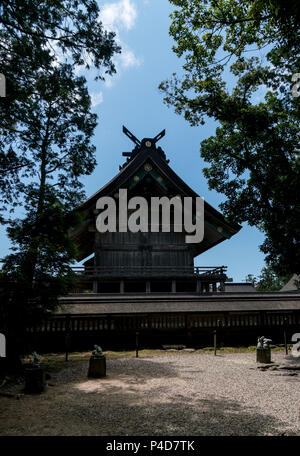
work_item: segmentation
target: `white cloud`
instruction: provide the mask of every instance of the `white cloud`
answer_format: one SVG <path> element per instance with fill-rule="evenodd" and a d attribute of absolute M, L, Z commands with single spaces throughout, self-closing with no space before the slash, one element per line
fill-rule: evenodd
<path fill-rule="evenodd" d="M 137 16 L 137 11 L 134 3 L 129 0 L 121 0 L 115 3 L 105 4 L 100 10 L 100 20 L 103 24 L 104 28 L 117 32 L 120 29 L 124 28 L 128 30 L 132 29 L 135 23 Z"/>
<path fill-rule="evenodd" d="M 105 81 L 104 83 L 107 88 L 111 88 L 114 84 L 114 80 L 118 77 L 118 73 L 113 76 L 107 75 L 106 74 Z"/>
<path fill-rule="evenodd" d="M 143 60 L 135 56 L 134 52 L 127 47 L 126 44 L 122 44 L 122 53 L 114 58 L 114 62 L 116 67 L 116 73 L 112 76 L 106 75 L 105 78 L 105 83 L 104 83 L 107 88 L 112 88 L 122 75 L 123 71 L 133 67 L 137 67 L 141 65 Z"/>
<path fill-rule="evenodd" d="M 104 30 L 113 31 L 116 35 L 115 40 L 121 47 L 121 54 L 116 54 L 113 58 L 117 71 L 117 75 L 112 78 L 107 75 L 105 78 L 105 86 L 110 87 L 114 84 L 114 80 L 121 74 L 123 69 L 126 69 L 139 66 L 142 62 L 127 45 L 120 36 L 123 30 L 128 31 L 135 26 L 137 18 L 137 9 L 134 0 L 118 0 L 118 1 L 107 3 L 101 6 L 100 7 L 99 21 L 102 22 Z M 50 48 L 55 55 L 55 61 L 53 62 L 53 66 L 57 66 L 65 60 L 66 60 L 66 55 L 64 55 L 58 45 L 54 44 L 54 49 Z M 95 106 L 103 101 L 101 98 L 102 94 L 92 94 L 92 105 Z M 75 65 L 75 74 L 78 75 L 85 73 L 85 65 Z M 92 61 L 89 55 L 85 55 L 85 62 L 89 64 L 92 68 Z"/>
<path fill-rule="evenodd" d="M 119 57 L 120 63 L 123 68 L 126 68 L 134 66 L 139 66 L 141 62 L 134 54 L 133 51 L 124 49 Z"/>
<path fill-rule="evenodd" d="M 94 93 L 96 92 L 90 94 L 91 99 L 91 103 L 92 107 L 95 107 L 103 102 L 103 96 L 102 92 Z"/>
<path fill-rule="evenodd" d="M 122 74 L 123 70 L 139 66 L 142 62 L 128 46 L 121 37 L 122 32 L 131 30 L 135 26 L 137 18 L 137 9 L 134 1 L 130 0 L 120 0 L 113 2 L 104 4 L 100 9 L 99 19 L 102 23 L 105 30 L 112 31 L 116 34 L 115 40 L 121 47 L 121 54 L 115 55 L 113 59 L 117 72 L 113 77 L 107 75 L 105 78 L 105 86 L 109 88 L 115 84 Z"/>

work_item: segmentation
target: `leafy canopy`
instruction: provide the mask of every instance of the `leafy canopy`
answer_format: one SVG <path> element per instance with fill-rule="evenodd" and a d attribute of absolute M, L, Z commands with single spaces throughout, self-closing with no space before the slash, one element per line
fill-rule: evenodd
<path fill-rule="evenodd" d="M 4 258 L 3 268 L 0 272 L 0 332 L 6 333 L 8 344 L 8 358 L 19 355 L 26 338 L 26 328 L 38 322 L 58 307 L 58 296 L 68 293 L 75 286 L 74 277 L 70 265 L 76 256 L 76 247 L 68 235 L 70 227 L 78 225 L 78 217 L 73 210 L 85 197 L 80 177 L 91 174 L 95 166 L 95 146 L 91 143 L 98 117 L 91 112 L 91 102 L 84 76 L 78 76 L 78 65 L 92 66 L 98 69 L 97 78 L 103 79 L 102 70 L 111 74 L 116 71 L 111 59 L 114 53 L 121 51 L 114 41 L 114 34 L 104 31 L 100 22 L 98 3 L 93 0 L 21 0 L 0 2 L 0 52 L 1 72 L 5 74 L 7 83 L 7 96 L 0 99 L 0 176 L 1 210 L 5 211 L 8 233 L 13 245 L 11 254 Z M 22 218 L 7 218 L 7 211 L 13 210 L 16 205 L 21 205 L 23 211 Z"/>
<path fill-rule="evenodd" d="M 245 279 L 246 282 L 252 282 L 256 287 L 257 291 L 279 291 L 291 278 L 291 274 L 283 276 L 276 273 L 272 267 L 271 265 L 263 267 L 257 279 L 253 274 L 248 274 Z"/>
<path fill-rule="evenodd" d="M 83 186 L 80 180 L 81 176 L 90 174 L 95 166 L 95 147 L 91 142 L 94 130 L 97 123 L 96 115 L 90 112 L 91 104 L 84 77 L 75 76 L 73 66 L 69 64 L 61 64 L 45 74 L 41 72 L 35 81 L 34 93 L 22 107 L 22 116 L 19 123 L 19 132 L 8 132 L 1 137 L 3 145 L 16 151 L 21 160 L 26 160 L 29 164 L 21 169 L 18 190 L 22 196 L 21 201 L 25 215 L 21 218 L 9 219 L 7 232 L 12 243 L 12 253 L 3 259 L 3 264 L 0 288 L 0 312 L 1 328 L 16 351 L 20 352 L 28 326 L 32 326 L 58 307 L 58 296 L 67 294 L 76 285 L 70 265 L 76 256 L 76 247 L 69 237 L 69 229 L 79 223 L 78 216 L 72 211 L 84 198 Z M 19 346 L 15 340 L 21 341 Z"/>
<path fill-rule="evenodd" d="M 177 9 L 172 13 L 171 36 L 175 39 L 174 51 L 183 61 L 181 77 L 175 74 L 168 80 L 161 83 L 160 88 L 165 94 L 164 101 L 193 126 L 203 125 L 208 116 L 219 122 L 215 134 L 201 143 L 201 156 L 211 165 L 203 170 L 208 180 L 209 187 L 223 193 L 227 199 L 220 207 L 230 219 L 256 226 L 265 232 L 266 238 L 261 248 L 267 255 L 266 260 L 283 273 L 300 272 L 300 254 L 299 250 L 300 232 L 299 176 L 300 172 L 299 149 L 299 98 L 292 96 L 292 75 L 300 71 L 300 36 L 299 32 L 300 12 L 298 1 L 268 0 L 169 0 Z"/>
<path fill-rule="evenodd" d="M 288 282 L 291 277 L 291 275 L 283 276 L 278 275 L 271 267 L 265 266 L 262 270 L 259 277 L 257 290 L 260 291 L 278 291 Z"/>
<path fill-rule="evenodd" d="M 26 111 L 32 112 L 28 120 L 28 126 L 33 120 L 33 115 L 37 120 L 35 128 L 39 129 L 38 122 L 38 113 L 35 109 L 39 95 L 39 86 L 48 84 L 47 78 L 53 78 L 53 69 L 69 63 L 74 67 L 82 65 L 87 69 L 93 67 L 96 71 L 96 78 L 103 79 L 106 73 L 112 74 L 116 71 L 112 59 L 113 55 L 120 52 L 120 48 L 115 41 L 115 33 L 104 30 L 99 18 L 99 7 L 97 0 L 5 0 L 0 3 L 0 54 L 1 72 L 6 76 L 6 98 L 0 98 L 0 195 L 13 207 L 18 199 L 19 189 L 17 185 L 23 180 L 19 173 L 25 171 L 30 173 L 32 160 L 26 158 L 25 143 L 30 149 L 30 145 L 26 137 L 27 133 L 23 134 Z M 16 148 L 11 142 L 14 135 L 18 138 L 20 147 Z"/>

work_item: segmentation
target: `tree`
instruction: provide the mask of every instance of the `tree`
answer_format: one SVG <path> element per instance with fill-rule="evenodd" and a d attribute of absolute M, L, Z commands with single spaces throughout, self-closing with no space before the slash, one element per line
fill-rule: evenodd
<path fill-rule="evenodd" d="M 257 281 L 256 277 L 252 274 L 248 274 L 245 278 L 245 282 L 250 283 L 252 283 L 254 285 Z"/>
<path fill-rule="evenodd" d="M 66 294 L 74 287 L 74 278 L 70 266 L 76 254 L 76 247 L 68 235 L 70 227 L 78 222 L 78 217 L 73 210 L 84 197 L 80 177 L 91 173 L 95 166 L 94 147 L 91 141 L 97 121 L 97 115 L 90 112 L 91 103 L 84 77 L 74 76 L 74 66 L 68 64 L 61 64 L 47 73 L 41 73 L 35 82 L 34 94 L 22 107 L 23 122 L 19 121 L 19 132 L 11 133 L 4 138 L 12 149 L 18 150 L 19 159 L 26 159 L 30 165 L 22 170 L 22 180 L 17 187 L 24 197 L 25 218 L 10 221 L 8 233 L 13 243 L 13 253 L 5 257 L 2 272 L 2 296 L 0 308 L 2 331 L 7 335 L 9 356 L 17 356 L 20 351 L 19 341 L 24 342 L 26 328 L 34 324 L 57 308 L 58 296 Z"/>
<path fill-rule="evenodd" d="M 278 291 L 288 282 L 291 277 L 290 275 L 285 276 L 281 276 L 277 274 L 276 273 L 271 266 L 267 266 L 262 269 L 262 270 L 259 277 L 257 290 L 260 291 Z"/>
<path fill-rule="evenodd" d="M 115 33 L 105 31 L 99 19 L 99 7 L 97 0 L 5 0 L 0 3 L 0 54 L 1 72 L 5 75 L 7 84 L 6 97 L 0 99 L 0 193 L 3 197 L 4 203 L 0 210 L 8 203 L 12 209 L 17 203 L 19 190 L 20 174 L 24 169 L 30 172 L 31 163 L 27 159 L 25 153 L 19 154 L 19 150 L 8 145 L 10 136 L 16 134 L 20 139 L 22 132 L 21 128 L 24 123 L 23 113 L 27 106 L 35 95 L 36 83 L 42 75 L 50 74 L 53 67 L 67 62 L 76 65 L 82 65 L 88 68 L 92 66 L 97 69 L 97 78 L 103 79 L 103 72 L 111 74 L 116 71 L 111 57 L 121 49 L 115 42 Z"/>
<path fill-rule="evenodd" d="M 70 265 L 76 255 L 76 247 L 68 235 L 69 229 L 78 223 L 78 216 L 73 210 L 84 197 L 80 177 L 91 173 L 95 166 L 94 147 L 91 141 L 98 117 L 90 111 L 91 104 L 84 76 L 76 76 L 77 65 L 92 66 L 98 70 L 96 78 L 103 79 L 102 70 L 110 74 L 116 71 L 111 59 L 113 54 L 120 51 L 114 40 L 115 33 L 106 33 L 98 19 L 99 9 L 96 0 L 31 0 L 21 1 L 3 1 L 0 6 L 0 48 L 1 70 L 7 79 L 7 97 L 0 99 L 0 190 L 3 196 L 2 210 L 12 209 L 18 204 L 23 206 L 24 218 L 4 220 L 8 225 L 8 234 L 13 243 L 13 253 L 6 257 L 0 275 L 0 329 L 7 337 L 8 359 L 15 362 L 24 344 L 26 329 L 39 321 L 58 307 L 58 296 L 68 293 L 74 285 L 74 277 Z"/>
<path fill-rule="evenodd" d="M 211 165 L 203 170 L 210 188 L 224 194 L 227 198 L 221 207 L 227 217 L 239 223 L 246 221 L 264 231 L 266 238 L 260 249 L 267 255 L 266 260 L 278 272 L 285 274 L 300 271 L 300 254 L 299 250 L 300 234 L 300 212 L 299 179 L 300 175 L 299 146 L 299 98 L 293 97 L 291 87 L 291 76 L 300 71 L 300 60 L 298 51 L 300 43 L 299 25 L 300 21 L 300 11 L 296 0 L 288 2 L 281 0 L 219 0 L 203 1 L 170 0 L 178 9 L 173 12 L 170 33 L 176 42 L 173 51 L 185 60 L 181 79 L 175 73 L 170 80 L 162 82 L 160 88 L 166 95 L 164 101 L 175 109 L 176 113 L 183 115 L 192 126 L 203 125 L 208 116 L 219 122 L 215 134 L 201 143 L 201 155 Z"/>

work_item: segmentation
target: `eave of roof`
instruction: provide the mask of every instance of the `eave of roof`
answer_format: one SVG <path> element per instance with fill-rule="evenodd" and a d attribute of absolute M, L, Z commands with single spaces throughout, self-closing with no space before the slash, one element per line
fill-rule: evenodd
<path fill-rule="evenodd" d="M 123 167 L 119 173 L 78 207 L 77 210 L 81 212 L 86 211 L 91 212 L 95 209 L 97 200 L 103 196 L 112 195 L 127 182 L 130 177 L 135 174 L 146 161 L 151 161 L 159 170 L 162 175 L 177 189 L 179 193 L 185 196 L 199 197 L 199 195 L 184 182 L 167 163 L 165 159 L 161 157 L 156 148 L 149 149 L 145 147 L 131 160 Z M 222 214 L 208 203 L 204 200 L 205 224 L 215 230 L 217 225 L 221 227 L 223 232 L 217 234 L 221 237 L 211 242 L 204 249 L 204 243 L 201 247 L 201 243 L 196 247 L 197 255 L 213 247 L 234 235 L 241 229 L 241 226 L 235 223 L 229 223 Z M 89 252 L 86 256 L 90 254 Z"/>
<path fill-rule="evenodd" d="M 248 293 L 225 293 L 209 296 L 202 295 L 198 296 L 186 295 L 181 296 L 177 295 L 171 297 L 166 294 L 150 295 L 111 295 L 109 296 L 93 294 L 89 295 L 71 295 L 60 298 L 61 306 L 57 314 L 87 315 L 120 314 L 191 312 L 200 313 L 223 312 L 248 312 L 275 311 L 290 312 L 295 310 L 300 311 L 300 295 L 287 293 Z"/>

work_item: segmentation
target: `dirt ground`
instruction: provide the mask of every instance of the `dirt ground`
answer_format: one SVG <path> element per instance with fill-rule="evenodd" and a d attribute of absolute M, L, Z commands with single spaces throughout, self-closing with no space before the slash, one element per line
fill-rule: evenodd
<path fill-rule="evenodd" d="M 154 354 L 143 351 L 138 359 L 132 354 L 120 357 L 107 355 L 107 377 L 100 379 L 87 379 L 88 355 L 74 356 L 66 363 L 62 358 L 50 356 L 46 359 L 50 366 L 51 373 L 46 392 L 39 395 L 23 395 L 24 383 L 9 382 L 0 389 L 0 436 L 65 436 L 158 435 L 300 435 L 300 358 L 286 358 L 282 352 L 272 354 L 273 363 L 269 368 L 256 364 L 255 353 L 237 353 L 219 354 L 182 351 L 158 351 Z M 3 397 L 6 392 L 12 397 Z"/>

